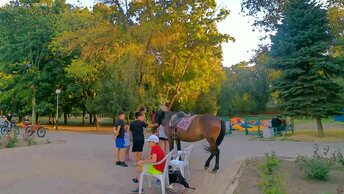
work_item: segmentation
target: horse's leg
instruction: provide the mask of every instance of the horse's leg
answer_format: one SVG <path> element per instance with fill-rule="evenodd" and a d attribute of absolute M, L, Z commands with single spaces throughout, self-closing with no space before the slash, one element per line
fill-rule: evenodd
<path fill-rule="evenodd" d="M 220 151 L 217 147 L 216 155 L 215 153 L 216 159 L 216 163 L 214 168 L 212 172 L 215 173 L 216 173 L 219 168 L 219 163 Z"/>
<path fill-rule="evenodd" d="M 172 151 L 174 148 L 174 142 L 173 138 L 170 138 L 168 139 L 170 151 Z"/>
<path fill-rule="evenodd" d="M 178 138 L 176 141 L 177 145 L 177 150 L 180 151 L 181 151 L 181 142 Z"/>
<path fill-rule="evenodd" d="M 204 167 L 206 168 L 204 169 L 208 169 L 208 168 L 212 159 L 216 156 L 216 152 L 217 148 L 215 140 L 209 138 L 209 140 L 207 137 L 207 140 L 209 144 L 210 148 L 209 146 L 206 150 L 211 152 L 211 154 L 207 161 L 206 162 Z"/>
<path fill-rule="evenodd" d="M 207 160 L 204 166 L 204 167 L 206 171 L 209 167 L 211 161 L 214 157 L 215 155 L 212 151 L 211 154 L 209 158 Z"/>

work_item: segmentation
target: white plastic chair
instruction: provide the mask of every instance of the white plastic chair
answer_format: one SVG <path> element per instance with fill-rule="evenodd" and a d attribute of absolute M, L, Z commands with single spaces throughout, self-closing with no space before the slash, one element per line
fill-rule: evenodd
<path fill-rule="evenodd" d="M 170 161 L 170 165 L 175 169 L 180 169 L 181 173 L 184 178 L 186 177 L 185 174 L 185 169 L 187 169 L 188 177 L 189 182 L 191 180 L 190 165 L 189 159 L 191 155 L 191 153 L 194 147 L 194 145 L 190 145 L 187 147 L 182 151 L 178 151 L 178 156 L 177 158 Z M 184 153 L 184 159 L 182 160 L 180 160 L 181 155 L 183 155 Z"/>
<path fill-rule="evenodd" d="M 162 163 L 165 161 L 166 161 L 163 173 L 155 175 L 151 174 L 148 173 L 148 164 L 144 164 L 143 169 L 143 170 L 140 175 L 139 184 L 139 194 L 141 194 L 142 193 L 143 181 L 144 176 L 149 176 L 150 178 L 148 182 L 148 186 L 150 189 L 151 185 L 151 177 L 155 177 L 160 180 L 162 192 L 162 194 L 165 194 L 165 184 L 166 182 L 168 186 L 169 185 L 168 170 L 169 163 L 171 159 L 172 155 L 174 151 L 173 150 L 168 154 L 166 155 L 164 159 L 157 163 L 149 163 L 152 165 L 157 165 Z"/>

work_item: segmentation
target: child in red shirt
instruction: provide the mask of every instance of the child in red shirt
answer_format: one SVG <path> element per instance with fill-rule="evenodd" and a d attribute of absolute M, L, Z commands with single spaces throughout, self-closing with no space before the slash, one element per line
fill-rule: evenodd
<path fill-rule="evenodd" d="M 151 149 L 150 158 L 145 160 L 141 160 L 137 162 L 136 174 L 136 178 L 132 179 L 134 183 L 138 183 L 138 179 L 141 172 L 144 164 L 148 164 L 148 173 L 151 174 L 159 174 L 163 173 L 165 165 L 165 162 L 161 162 L 163 163 L 156 165 L 152 165 L 148 163 L 157 163 L 164 159 L 165 158 L 165 154 L 164 152 L 159 145 L 159 138 L 155 135 L 151 135 L 147 140 L 146 138 L 146 142 L 148 142 L 148 145 Z M 134 193 L 138 192 L 138 189 L 137 189 L 132 192 Z"/>

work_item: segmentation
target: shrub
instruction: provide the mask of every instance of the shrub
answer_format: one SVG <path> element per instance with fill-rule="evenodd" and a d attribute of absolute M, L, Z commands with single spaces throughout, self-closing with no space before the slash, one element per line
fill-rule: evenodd
<path fill-rule="evenodd" d="M 24 140 L 27 142 L 28 146 L 36 145 L 37 144 L 35 140 L 33 139 L 35 138 L 29 137 Z"/>
<path fill-rule="evenodd" d="M 314 159 L 315 158 L 311 159 L 306 162 L 308 166 L 304 169 L 305 172 L 308 178 L 312 179 L 321 180 L 325 181 L 329 179 L 330 175 L 331 168 L 324 160 Z"/>
<path fill-rule="evenodd" d="M 272 152 L 270 156 L 267 152 L 265 155 L 265 161 L 259 165 L 260 174 L 261 180 L 259 184 L 260 190 L 261 188 L 262 193 L 267 194 L 286 194 L 282 184 L 282 180 L 281 176 L 277 172 L 280 167 L 280 160 L 276 157 L 275 153 Z"/>
<path fill-rule="evenodd" d="M 307 177 L 310 179 L 325 181 L 329 179 L 330 177 L 330 173 L 334 166 L 335 166 L 335 162 L 334 158 L 328 155 L 329 151 L 329 147 L 324 147 L 323 150 L 323 154 L 319 153 L 319 148 L 316 144 L 314 148 L 314 153 L 312 157 L 310 158 L 303 156 L 298 156 L 296 162 L 300 169 L 304 171 Z"/>
<path fill-rule="evenodd" d="M 344 186 L 339 186 L 337 189 L 337 194 L 344 194 Z"/>
<path fill-rule="evenodd" d="M 332 153 L 334 160 L 336 160 L 338 164 L 342 167 L 344 167 L 344 157 L 340 149 L 338 149 L 338 151 L 333 152 L 333 155 Z"/>
<path fill-rule="evenodd" d="M 274 152 L 272 152 L 270 156 L 269 153 L 265 153 L 265 162 L 264 162 L 259 165 L 259 168 L 264 172 L 262 173 L 270 175 L 272 174 L 276 171 L 275 170 L 279 169 L 280 165 L 280 161 L 276 156 Z"/>
<path fill-rule="evenodd" d="M 16 145 L 18 141 L 17 137 L 14 133 L 13 137 L 10 135 L 7 136 L 7 139 L 8 141 L 6 145 L 6 148 L 12 148 L 16 147 Z"/>

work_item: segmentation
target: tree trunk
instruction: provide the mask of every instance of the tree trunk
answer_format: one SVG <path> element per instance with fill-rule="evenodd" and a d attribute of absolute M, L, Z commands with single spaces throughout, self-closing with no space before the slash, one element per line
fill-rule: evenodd
<path fill-rule="evenodd" d="M 84 127 L 85 125 L 85 113 L 86 115 L 85 110 L 83 110 L 82 119 L 82 123 Z"/>
<path fill-rule="evenodd" d="M 35 125 L 36 125 L 36 109 L 35 111 L 36 103 L 35 89 L 33 86 L 33 90 L 32 103 L 32 124 Z"/>
<path fill-rule="evenodd" d="M 68 121 L 68 117 L 67 113 L 64 113 L 64 123 L 66 126 Z"/>
<path fill-rule="evenodd" d="M 89 114 L 89 124 L 90 124 L 94 123 L 92 121 L 93 115 L 91 114 Z"/>
<path fill-rule="evenodd" d="M 318 136 L 320 137 L 324 137 L 323 125 L 322 124 L 321 117 L 316 117 L 317 126 Z"/>
<path fill-rule="evenodd" d="M 96 126 L 96 129 L 99 130 L 99 123 L 97 114 L 94 114 L 94 122 Z"/>
<path fill-rule="evenodd" d="M 51 118 L 52 116 L 52 125 L 55 125 L 56 123 L 56 113 L 52 113 Z"/>

